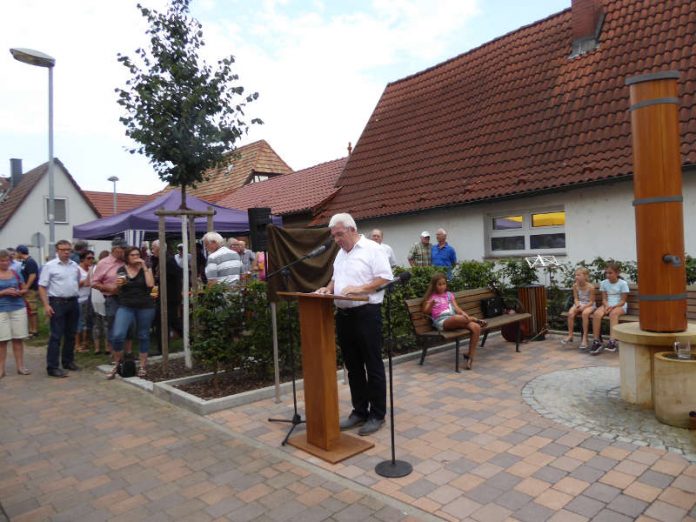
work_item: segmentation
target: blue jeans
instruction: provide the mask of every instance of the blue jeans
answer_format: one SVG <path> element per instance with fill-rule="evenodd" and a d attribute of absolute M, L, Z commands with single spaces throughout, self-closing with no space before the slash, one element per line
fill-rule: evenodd
<path fill-rule="evenodd" d="M 68 299 L 49 297 L 49 303 L 55 314 L 50 319 L 50 334 L 47 351 L 47 370 L 60 369 L 60 362 L 64 367 L 74 362 L 74 347 L 75 337 L 79 315 L 79 308 L 77 298 Z M 62 339 L 63 344 L 62 355 L 60 347 Z"/>
<path fill-rule="evenodd" d="M 123 351 L 124 343 L 133 322 L 137 323 L 137 338 L 139 342 L 139 350 L 141 354 L 146 354 L 149 352 L 150 338 L 150 328 L 155 315 L 155 308 L 133 308 L 121 305 L 117 309 L 113 324 L 113 333 L 112 346 L 114 351 L 119 352 Z"/>

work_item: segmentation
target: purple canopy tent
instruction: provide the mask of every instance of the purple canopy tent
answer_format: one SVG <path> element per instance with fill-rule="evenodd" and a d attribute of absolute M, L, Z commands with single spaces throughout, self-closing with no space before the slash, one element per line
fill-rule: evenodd
<path fill-rule="evenodd" d="M 73 227 L 73 237 L 80 239 L 107 240 L 119 235 L 132 236 L 135 232 L 148 233 L 158 233 L 159 218 L 154 212 L 161 209 L 170 210 L 176 210 L 180 207 L 181 199 L 181 194 L 179 190 L 173 190 L 140 207 L 112 216 L 96 220 Z M 187 195 L 186 202 L 188 208 L 192 210 L 205 211 L 210 207 L 216 212 L 213 218 L 215 232 L 242 234 L 249 232 L 249 225 L 248 216 L 246 211 L 222 207 L 205 201 L 191 195 Z M 181 217 L 165 217 L 166 234 L 181 235 Z M 195 221 L 196 232 L 201 234 L 207 232 L 207 218 L 200 218 Z M 272 221 L 274 225 L 282 225 L 282 218 L 273 215 Z"/>

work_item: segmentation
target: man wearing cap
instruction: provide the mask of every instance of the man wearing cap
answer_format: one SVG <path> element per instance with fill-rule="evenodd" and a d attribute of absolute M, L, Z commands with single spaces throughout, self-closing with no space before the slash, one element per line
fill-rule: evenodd
<path fill-rule="evenodd" d="M 38 284 L 39 268 L 37 263 L 29 254 L 29 248 L 25 245 L 18 245 L 16 249 L 17 257 L 22 263 L 21 273 L 24 279 L 27 290 L 25 297 L 28 309 L 29 338 L 36 336 L 38 332 Z"/>
<path fill-rule="evenodd" d="M 118 306 L 117 295 L 118 290 L 117 279 L 117 271 L 124 266 L 124 259 L 125 249 L 128 245 L 123 238 L 117 237 L 112 240 L 112 246 L 110 255 L 99 261 L 94 271 L 92 281 L 92 287 L 98 290 L 104 295 L 108 333 L 107 338 L 109 345 L 109 352 L 111 349 L 113 324 Z"/>
<path fill-rule="evenodd" d="M 39 294 L 47 316 L 50 320 L 50 335 L 47 351 L 47 374 L 52 377 L 67 377 L 65 370 L 77 371 L 81 369 L 74 363 L 74 351 L 75 335 L 79 318 L 78 293 L 80 278 L 79 265 L 70 259 L 72 248 L 71 242 L 65 240 L 61 240 L 56 243 L 56 257 L 45 264 L 39 278 Z M 63 348 L 61 353 L 61 339 L 63 343 Z M 63 370 L 58 365 L 62 363 Z"/>
<path fill-rule="evenodd" d="M 412 246 L 410 250 L 407 258 L 411 266 L 431 266 L 431 256 L 430 233 L 427 231 L 423 231 L 420 235 L 420 241 Z"/>

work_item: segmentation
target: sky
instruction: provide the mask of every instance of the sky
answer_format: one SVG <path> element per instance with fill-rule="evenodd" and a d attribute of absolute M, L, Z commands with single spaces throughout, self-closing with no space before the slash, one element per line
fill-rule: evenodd
<path fill-rule="evenodd" d="M 252 126 L 237 146 L 264 139 L 295 171 L 346 156 L 348 143 L 355 144 L 386 85 L 470 50 L 507 33 L 570 7 L 571 0 L 284 0 L 191 0 L 191 14 L 202 23 L 205 45 L 201 55 L 210 65 L 231 54 L 235 59 L 234 69 L 246 93 L 259 92 L 259 99 L 246 107 L 247 119 L 260 118 L 265 124 Z M 10 175 L 10 158 L 21 158 L 25 172 L 48 160 L 48 70 L 14 61 L 9 48 L 32 48 L 54 57 L 54 152 L 84 190 L 113 191 L 111 176 L 119 177 L 116 187 L 119 193 L 149 194 L 164 187 L 146 157 L 126 151 L 134 145 L 125 135 L 125 128 L 118 118 L 124 114 L 116 101 L 115 87 L 124 87 L 129 75 L 116 58 L 118 53 L 134 57 L 136 48 L 147 45 L 146 26 L 134 0 L 4 0 L 0 5 L 0 175 Z M 145 7 L 166 11 L 167 0 L 140 0 Z"/>

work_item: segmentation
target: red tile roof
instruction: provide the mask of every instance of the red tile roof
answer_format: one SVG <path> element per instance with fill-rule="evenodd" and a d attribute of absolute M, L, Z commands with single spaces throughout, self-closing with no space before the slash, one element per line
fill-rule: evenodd
<path fill-rule="evenodd" d="M 223 206 L 244 210 L 255 207 L 270 207 L 273 214 L 278 215 L 287 215 L 310 211 L 315 208 L 336 192 L 335 183 L 346 164 L 347 158 L 341 158 L 304 169 L 299 171 L 260 182 L 246 185 L 216 202 Z"/>
<path fill-rule="evenodd" d="M 48 162 L 47 162 L 23 174 L 20 181 L 17 186 L 11 189 L 7 197 L 0 204 L 0 228 L 4 227 L 8 220 L 21 205 L 26 198 L 39 183 L 41 179 L 48 171 Z M 96 214 L 99 215 L 99 211 L 84 193 L 67 169 L 58 158 L 54 158 L 54 168 L 61 168 L 65 173 L 68 179 L 79 193 L 82 194 L 85 201 Z"/>
<path fill-rule="evenodd" d="M 107 217 L 113 215 L 113 192 L 87 191 L 83 191 L 85 195 L 97 209 L 102 217 Z M 142 205 L 157 198 L 162 193 L 157 193 L 149 195 L 127 194 L 117 193 L 117 212 L 119 213 L 136 208 Z"/>
<path fill-rule="evenodd" d="M 228 159 L 222 166 L 210 171 L 210 178 L 195 188 L 186 189 L 188 193 L 208 201 L 216 203 L 227 195 L 243 186 L 250 181 L 254 174 L 270 176 L 292 173 L 292 169 L 281 159 L 264 139 L 244 146 L 239 147 L 232 153 L 228 155 Z"/>
<path fill-rule="evenodd" d="M 657 71 L 680 70 L 682 155 L 685 163 L 696 163 L 696 4 L 691 0 L 654 1 L 650 0 L 615 0 L 603 2 L 606 15 L 596 50 L 570 60 L 572 34 L 570 9 L 561 12 L 492 41 L 480 47 L 404 79 L 388 84 L 336 185 L 343 187 L 316 222 L 325 222 L 332 213 L 345 210 L 362 219 L 526 194 L 630 176 L 632 171 L 632 155 L 627 77 Z"/>

